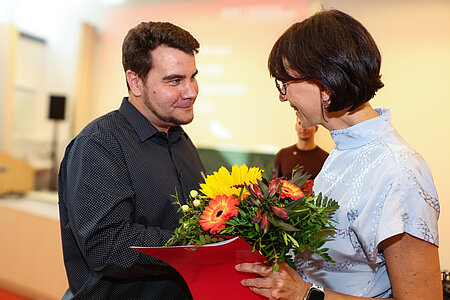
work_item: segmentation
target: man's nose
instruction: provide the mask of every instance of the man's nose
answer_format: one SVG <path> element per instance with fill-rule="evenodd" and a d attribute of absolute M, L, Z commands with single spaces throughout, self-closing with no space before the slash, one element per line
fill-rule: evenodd
<path fill-rule="evenodd" d="M 182 91 L 182 97 L 185 98 L 194 98 L 197 96 L 198 92 L 198 86 L 197 81 L 187 81 L 187 82 Z"/>

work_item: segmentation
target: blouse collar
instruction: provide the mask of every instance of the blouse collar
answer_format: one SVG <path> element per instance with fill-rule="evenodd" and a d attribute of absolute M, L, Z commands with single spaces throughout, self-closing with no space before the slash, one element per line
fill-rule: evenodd
<path fill-rule="evenodd" d="M 343 129 L 330 131 L 331 136 L 335 143 L 338 150 L 343 150 L 361 147 L 373 141 L 384 134 L 389 128 L 391 123 L 390 109 L 379 108 L 374 110 L 379 114 L 379 116 L 362 122 L 347 128 Z"/>

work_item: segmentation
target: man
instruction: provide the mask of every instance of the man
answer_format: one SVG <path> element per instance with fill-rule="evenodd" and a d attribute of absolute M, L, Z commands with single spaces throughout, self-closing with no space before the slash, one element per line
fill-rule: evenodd
<path fill-rule="evenodd" d="M 197 72 L 194 54 L 198 52 L 199 44 L 190 33 L 170 23 L 149 22 L 140 24 L 129 31 L 123 43 L 122 57 L 129 97 L 124 98 L 120 108 L 95 120 L 85 127 L 68 146 L 61 166 L 59 178 L 59 196 L 61 228 L 64 257 L 69 287 L 64 299 L 191 299 L 187 285 L 175 270 L 163 262 L 130 249 L 129 246 L 163 246 L 178 225 L 179 214 L 171 196 L 177 193 L 180 199 L 186 199 L 190 190 L 197 189 L 202 179 L 201 173 L 204 169 L 195 147 L 179 125 L 191 123 L 193 116 L 193 105 L 199 92 L 196 77 Z"/>
<path fill-rule="evenodd" d="M 310 179 L 314 179 L 320 171 L 324 162 L 328 156 L 328 153 L 315 144 L 315 135 L 318 129 L 318 126 L 314 126 L 307 128 L 302 127 L 299 119 L 297 117 L 295 128 L 298 138 L 297 143 L 289 147 L 281 149 L 276 155 L 274 162 L 277 177 L 285 177 L 289 180 L 292 176 L 292 172 L 298 165 L 303 166 L 303 172 L 311 175 Z"/>

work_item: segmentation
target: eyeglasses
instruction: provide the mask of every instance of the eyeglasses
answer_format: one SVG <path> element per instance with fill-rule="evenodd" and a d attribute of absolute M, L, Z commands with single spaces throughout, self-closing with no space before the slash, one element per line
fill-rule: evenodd
<path fill-rule="evenodd" d="M 306 79 L 299 79 L 301 78 L 289 81 L 288 81 L 284 83 L 281 80 L 275 79 L 275 83 L 277 88 L 279 92 L 282 96 L 285 96 L 287 92 L 287 87 L 290 83 L 294 83 L 299 82 L 304 80 Z"/>

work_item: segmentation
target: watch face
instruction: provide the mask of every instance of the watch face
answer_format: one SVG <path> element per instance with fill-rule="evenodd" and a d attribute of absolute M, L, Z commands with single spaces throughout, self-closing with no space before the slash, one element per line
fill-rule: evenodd
<path fill-rule="evenodd" d="M 309 291 L 307 296 L 306 299 L 311 300 L 323 300 L 325 299 L 325 295 L 324 292 L 316 288 L 312 287 Z"/>

